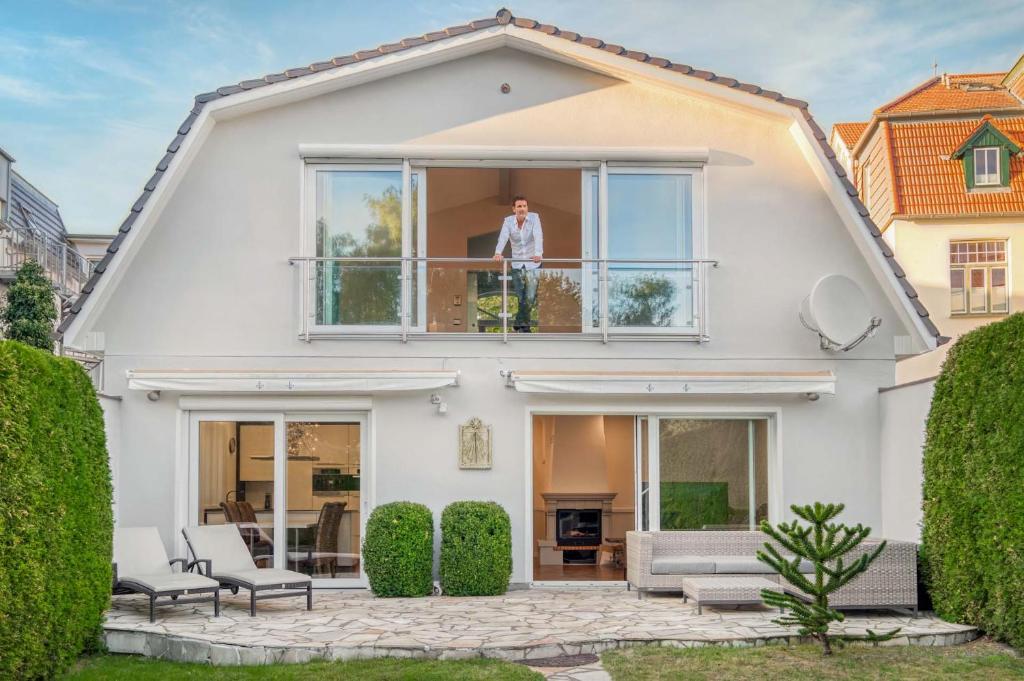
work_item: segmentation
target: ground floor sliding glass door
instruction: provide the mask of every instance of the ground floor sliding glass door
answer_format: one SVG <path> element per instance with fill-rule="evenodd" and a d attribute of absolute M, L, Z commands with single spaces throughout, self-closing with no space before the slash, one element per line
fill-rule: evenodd
<path fill-rule="evenodd" d="M 638 491 L 638 514 L 647 530 L 755 530 L 761 521 L 768 518 L 769 499 L 768 462 L 770 420 L 766 418 L 747 418 L 695 417 L 681 416 L 647 416 L 646 442 L 640 442 L 644 450 L 637 456 L 638 466 L 644 469 L 638 477 L 643 488 Z"/>
<path fill-rule="evenodd" d="M 366 417 L 360 413 L 343 413 L 191 412 L 189 424 L 189 524 L 234 524 L 258 566 L 295 570 L 312 576 L 319 587 L 365 586 L 365 579 L 360 553 L 361 539 L 368 508 Z"/>

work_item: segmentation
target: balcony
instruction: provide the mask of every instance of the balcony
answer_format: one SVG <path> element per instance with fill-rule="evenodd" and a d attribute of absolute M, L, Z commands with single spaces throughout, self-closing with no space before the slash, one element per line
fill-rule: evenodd
<path fill-rule="evenodd" d="M 605 259 L 559 258 L 544 259 L 540 269 L 519 269 L 528 262 L 509 259 L 420 257 L 327 257 L 297 256 L 288 260 L 298 272 L 299 333 L 302 339 L 327 338 L 466 338 L 511 340 L 583 338 L 605 341 L 620 339 L 678 339 L 704 342 L 707 337 L 706 276 L 719 263 L 709 259 Z"/>
<path fill-rule="evenodd" d="M 4 222 L 0 222 L 0 281 L 12 281 L 19 267 L 29 260 L 34 260 L 41 265 L 62 301 L 66 301 L 78 295 L 91 275 L 91 263 L 65 242 L 56 240 L 40 233 L 18 229 Z"/>

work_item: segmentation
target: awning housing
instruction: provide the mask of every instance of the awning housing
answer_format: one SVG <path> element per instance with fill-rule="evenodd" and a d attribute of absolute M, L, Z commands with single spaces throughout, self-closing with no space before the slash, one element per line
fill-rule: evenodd
<path fill-rule="evenodd" d="M 626 395 L 631 394 L 660 395 L 713 394 L 835 394 L 836 378 L 831 371 L 781 372 L 624 372 L 512 371 L 507 376 L 508 384 L 521 393 Z"/>
<path fill-rule="evenodd" d="M 458 385 L 459 372 L 451 370 L 404 371 L 400 370 L 346 371 L 292 371 L 183 370 L 156 370 L 139 369 L 127 371 L 128 387 L 133 390 L 179 392 L 192 394 L 197 393 L 285 393 L 360 394 L 430 390 Z"/>

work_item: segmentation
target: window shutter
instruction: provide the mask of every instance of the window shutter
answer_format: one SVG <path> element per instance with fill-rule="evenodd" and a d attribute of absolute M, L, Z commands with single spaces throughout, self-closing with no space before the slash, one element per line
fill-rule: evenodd
<path fill-rule="evenodd" d="M 999 152 L 1000 182 L 1000 186 L 1008 187 L 1010 182 L 1010 162 L 1009 151 L 1007 147 L 1001 146 Z"/>
<path fill-rule="evenodd" d="M 963 155 L 963 162 L 966 187 L 969 191 L 975 187 L 974 157 L 974 149 L 970 149 Z"/>

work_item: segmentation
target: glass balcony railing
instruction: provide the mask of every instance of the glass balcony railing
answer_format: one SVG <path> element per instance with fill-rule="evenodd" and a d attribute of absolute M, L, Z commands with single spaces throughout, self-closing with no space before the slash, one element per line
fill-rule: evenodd
<path fill-rule="evenodd" d="M 356 257 L 294 257 L 289 260 L 300 272 L 300 331 L 303 337 L 370 334 L 408 336 L 429 335 L 461 336 L 487 334 L 505 339 L 530 335 L 599 337 L 666 334 L 705 339 L 706 317 L 705 282 L 707 270 L 718 263 L 707 259 L 545 259 L 538 268 L 534 262 L 506 259 L 499 261 L 485 258 Z"/>

